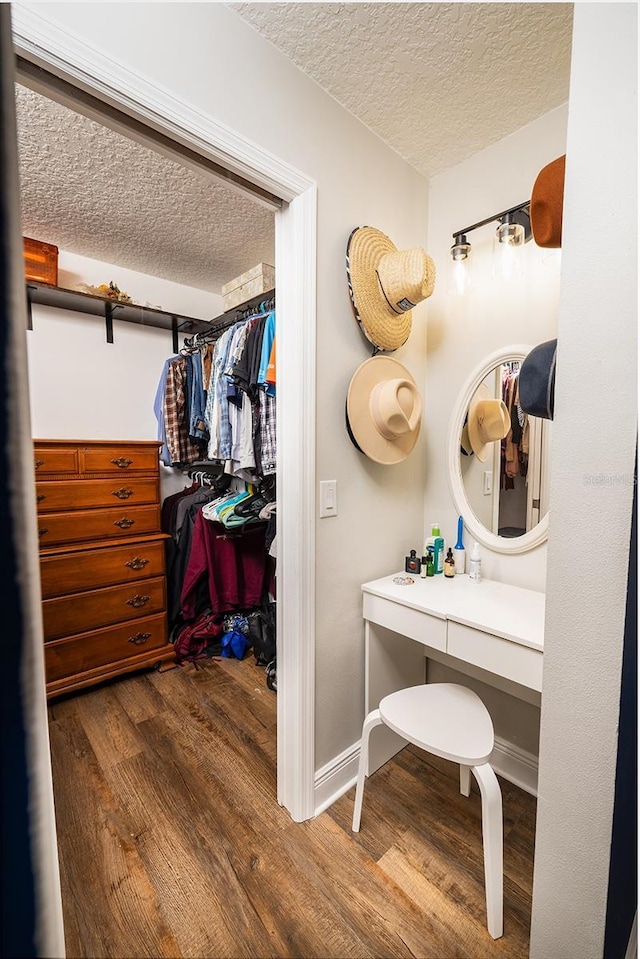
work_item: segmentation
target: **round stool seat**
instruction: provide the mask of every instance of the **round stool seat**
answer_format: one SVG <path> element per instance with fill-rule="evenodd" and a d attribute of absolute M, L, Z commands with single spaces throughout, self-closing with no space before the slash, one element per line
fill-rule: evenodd
<path fill-rule="evenodd" d="M 384 723 L 403 738 L 433 754 L 460 764 L 475 766 L 487 763 L 494 746 L 494 733 L 491 718 L 482 701 L 471 689 L 455 684 L 425 684 L 400 690 L 383 698 L 379 705 L 380 716 Z"/>

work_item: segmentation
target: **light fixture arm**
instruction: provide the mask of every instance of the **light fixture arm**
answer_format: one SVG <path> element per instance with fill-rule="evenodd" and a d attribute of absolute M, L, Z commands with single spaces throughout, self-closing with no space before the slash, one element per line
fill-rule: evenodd
<path fill-rule="evenodd" d="M 468 234 L 468 233 L 480 227 L 495 221 L 500 221 L 507 216 L 512 216 L 512 221 L 520 224 L 524 227 L 525 233 L 525 242 L 530 239 L 531 235 L 530 216 L 530 201 L 526 201 L 518 205 L 486 218 L 462 229 L 454 231 L 452 235 L 455 242 L 459 236 Z"/>

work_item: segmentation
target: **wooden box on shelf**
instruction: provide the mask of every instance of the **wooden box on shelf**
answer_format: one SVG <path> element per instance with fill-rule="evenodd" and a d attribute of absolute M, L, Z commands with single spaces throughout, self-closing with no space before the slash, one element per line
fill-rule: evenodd
<path fill-rule="evenodd" d="M 103 680 L 155 664 L 167 664 L 174 661 L 174 649 L 167 636 L 164 534 L 160 526 L 158 442 L 37 440 L 34 444 L 47 692 L 48 697 L 90 686 Z"/>
<path fill-rule="evenodd" d="M 23 251 L 25 274 L 26 280 L 41 282 L 56 286 L 58 281 L 58 247 L 29 237 L 23 237 Z"/>

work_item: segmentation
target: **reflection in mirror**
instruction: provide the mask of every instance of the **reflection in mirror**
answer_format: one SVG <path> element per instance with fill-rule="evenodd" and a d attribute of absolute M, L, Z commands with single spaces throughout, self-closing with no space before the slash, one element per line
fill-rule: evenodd
<path fill-rule="evenodd" d="M 529 344 L 515 344 L 494 352 L 473 370 L 460 392 L 450 418 L 448 449 L 448 479 L 453 501 L 471 537 L 496 552 L 514 554 L 524 552 L 543 543 L 548 533 L 548 487 L 551 422 L 524 415 L 519 409 L 517 388 L 520 365 L 532 348 Z M 474 401 L 480 394 L 486 400 L 476 408 L 483 419 L 474 423 Z"/>
<path fill-rule="evenodd" d="M 472 411 L 479 395 L 503 401 L 508 419 L 508 432 L 504 438 L 488 444 L 483 453 L 483 461 L 474 451 L 469 435 L 467 416 L 462 432 L 460 448 L 460 471 L 468 505 L 484 528 L 500 537 L 517 538 L 533 529 L 547 512 L 548 506 L 547 468 L 549 455 L 551 422 L 530 416 L 522 411 L 519 404 L 518 382 L 521 359 L 513 357 L 498 364 L 484 377 L 469 404 Z"/>

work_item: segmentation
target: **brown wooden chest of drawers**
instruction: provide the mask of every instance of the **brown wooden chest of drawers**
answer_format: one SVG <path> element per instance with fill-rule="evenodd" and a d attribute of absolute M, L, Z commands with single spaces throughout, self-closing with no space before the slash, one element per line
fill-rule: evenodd
<path fill-rule="evenodd" d="M 154 664 L 168 665 L 174 662 L 174 650 L 167 637 L 164 535 L 160 527 L 158 442 L 35 440 L 34 447 L 47 689 L 49 697 L 95 684 L 103 680 Z"/>

